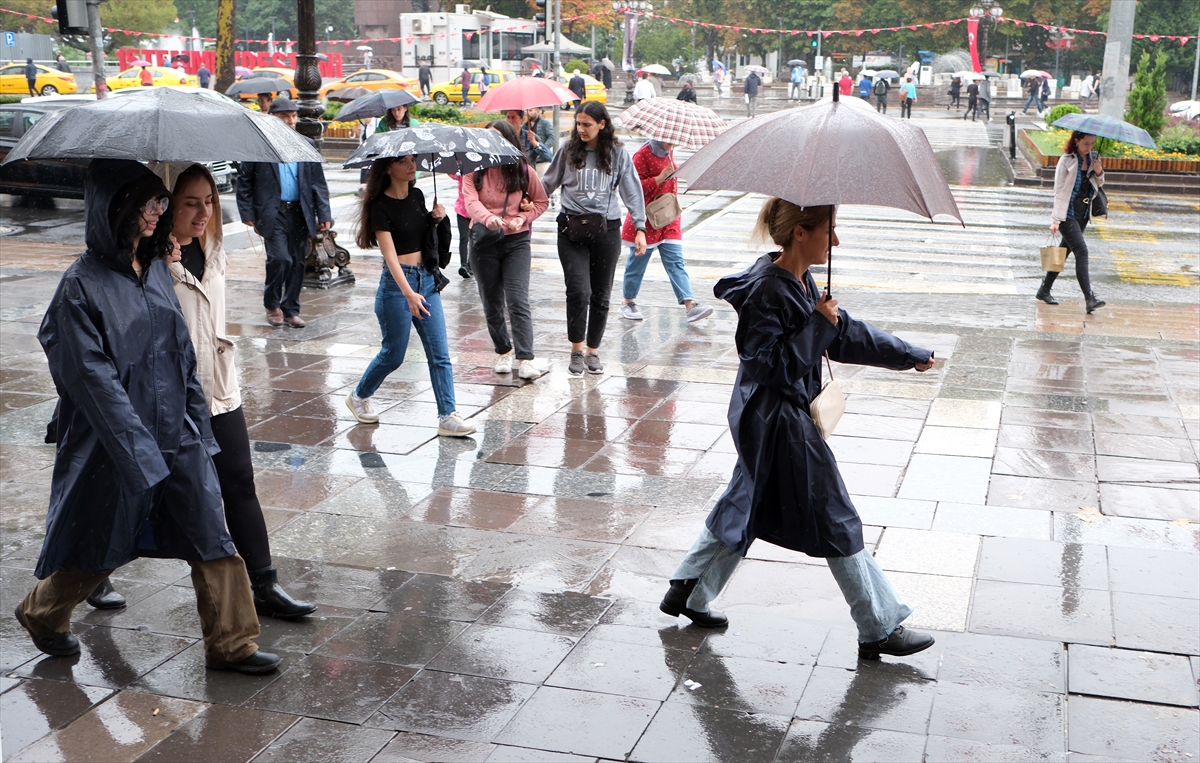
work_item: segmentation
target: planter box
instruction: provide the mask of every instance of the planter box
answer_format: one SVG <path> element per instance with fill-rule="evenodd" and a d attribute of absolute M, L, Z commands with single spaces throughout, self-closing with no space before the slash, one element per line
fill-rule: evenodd
<path fill-rule="evenodd" d="M 1103 157 L 1101 161 L 1105 170 L 1121 171 L 1200 174 L 1200 160 L 1179 160 Z M 1020 137 L 1028 154 L 1035 164 L 1045 167 L 1056 167 L 1061 155 L 1045 155 L 1025 130 L 1020 130 Z"/>

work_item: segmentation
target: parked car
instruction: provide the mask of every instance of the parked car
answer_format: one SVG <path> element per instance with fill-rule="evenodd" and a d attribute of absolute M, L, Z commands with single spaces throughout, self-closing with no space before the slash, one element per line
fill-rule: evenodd
<path fill-rule="evenodd" d="M 35 90 L 42 95 L 66 94 L 75 93 L 78 89 L 77 83 L 73 74 L 62 72 L 43 65 L 37 65 L 38 75 L 35 81 Z M 0 94 L 17 94 L 28 95 L 29 91 L 25 71 L 25 64 L 15 64 L 0 68 Z"/>
<path fill-rule="evenodd" d="M 319 92 L 320 100 L 326 100 L 329 94 L 338 90 L 359 87 L 369 90 L 400 89 L 405 90 L 417 98 L 421 98 L 421 88 L 418 80 L 390 70 L 382 69 L 369 69 L 356 72 L 343 78 L 324 85 Z"/>
<path fill-rule="evenodd" d="M 449 103 L 462 103 L 462 73 L 451 80 L 433 85 L 430 90 L 430 98 L 440 105 L 445 105 Z M 485 71 L 478 68 L 470 68 L 472 78 L 468 93 L 469 101 L 478 102 L 482 96 L 479 88 Z M 515 72 L 505 70 L 487 69 L 489 88 L 503 83 L 516 76 Z"/>
<path fill-rule="evenodd" d="M 15 162 L 0 168 L 0 193 L 19 195 L 82 199 L 84 183 L 89 159 L 74 160 L 36 161 Z M 21 138 L 45 115 L 59 109 L 72 108 L 88 101 L 77 96 L 27 99 L 18 104 L 0 104 L 0 162 L 4 159 Z M 203 163 L 213 174 L 221 193 L 233 192 L 236 170 L 231 162 L 219 161 Z M 226 98 L 216 92 L 212 94 L 217 97 Z"/>
<path fill-rule="evenodd" d="M 155 85 L 178 85 L 199 86 L 199 81 L 197 76 L 187 74 L 183 71 L 167 67 L 153 66 L 144 68 L 150 71 Z M 110 91 L 141 86 L 140 74 L 143 67 L 133 67 L 113 76 L 106 78 L 107 87 Z"/>
<path fill-rule="evenodd" d="M 607 104 L 607 91 L 602 83 L 589 75 L 585 74 L 581 74 L 585 82 L 585 101 L 595 101 L 603 104 Z M 571 76 L 566 74 L 558 76 L 558 80 L 565 88 L 569 83 Z"/>

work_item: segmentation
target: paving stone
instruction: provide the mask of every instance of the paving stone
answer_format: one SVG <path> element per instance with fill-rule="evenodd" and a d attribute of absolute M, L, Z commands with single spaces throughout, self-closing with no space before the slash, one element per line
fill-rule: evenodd
<path fill-rule="evenodd" d="M 494 626 L 475 624 L 466 629 L 433 660 L 427 665 L 430 669 L 538 684 L 543 683 L 575 646 L 575 639 L 554 634 Z"/>
<path fill-rule="evenodd" d="M 1200 556 L 1181 552 L 1137 550 L 1118 546 L 1108 548 L 1109 573 L 1112 590 L 1127 592 L 1186 598 L 1200 598 Z"/>
<path fill-rule="evenodd" d="M 925 749 L 925 763 L 966 763 L 970 761 L 981 763 L 1063 763 L 1068 760 L 1067 753 L 1060 751 L 1036 750 L 1013 744 L 992 744 L 966 739 L 960 739 L 930 735 Z"/>
<path fill-rule="evenodd" d="M 681 677 L 694 654 L 690 651 L 604 640 L 597 635 L 586 638 L 568 655 L 546 681 L 546 685 L 664 701 Z"/>
<path fill-rule="evenodd" d="M 931 735 L 968 739 L 993 744 L 1012 744 L 1049 752 L 1063 751 L 1064 733 L 1064 696 L 996 686 L 978 686 L 939 682 L 936 688 L 928 730 Z"/>
<path fill-rule="evenodd" d="M 986 459 L 924 454 L 915 454 L 911 460 L 902 482 L 898 497 L 904 498 L 974 504 L 982 504 L 986 498 L 992 461 Z"/>
<path fill-rule="evenodd" d="M 1188 654 L 1194 654 L 1200 651 L 1200 601 L 1147 595 L 1117 591 L 1112 594 L 1113 621 L 1116 645 L 1121 647 Z"/>
<path fill-rule="evenodd" d="M 882 763 L 902 763 L 921 759 L 925 744 L 925 737 L 921 734 L 893 732 L 851 725 L 831 724 L 807 720 L 793 720 L 776 760 L 780 763 L 833 763 L 837 761 L 878 761 Z"/>
<path fill-rule="evenodd" d="M 1061 643 L 1031 639 L 966 633 L 962 634 L 947 634 L 940 640 L 944 645 L 942 662 L 938 677 L 939 681 L 967 685 L 996 685 L 1048 693 L 1065 693 L 1067 689 L 1067 660 Z M 1077 648 L 1091 648 L 1073 644 L 1072 651 Z"/>
<path fill-rule="evenodd" d="M 319 760 L 331 763 L 367 763 L 395 736 L 395 732 L 389 730 L 366 728 L 360 726 L 311 718 L 302 718 L 254 759 L 256 763 L 286 763 L 297 760 Z"/>
<path fill-rule="evenodd" d="M 1188 658 L 1182 656 L 1080 645 L 1071 645 L 1069 653 L 1070 661 L 1070 692 L 1075 693 L 1189 707 L 1197 707 L 1197 689 Z"/>
<path fill-rule="evenodd" d="M 477 620 L 482 624 L 494 625 L 553 633 L 577 638 L 582 636 L 592 628 L 600 617 L 612 604 L 611 600 L 570 592 L 544 593 L 512 588 Z"/>
<path fill-rule="evenodd" d="M 494 741 L 503 744 L 623 760 L 633 749 L 657 711 L 660 703 L 641 699 L 541 686 Z"/>
<path fill-rule="evenodd" d="M 682 760 L 748 763 L 773 760 L 789 725 L 789 718 L 759 714 L 748 714 L 722 709 L 668 702 L 657 714 L 631 754 L 631 759 L 653 763 L 671 763 Z"/>
<path fill-rule="evenodd" d="M 974 575 L 980 540 L 976 535 L 945 532 L 916 530 L 900 528 L 889 528 L 884 533 L 875 556 L 877 562 L 885 570 L 964 577 L 968 578 Z"/>
<path fill-rule="evenodd" d="M 1106 646 L 1112 643 L 1113 613 L 1108 592 L 1094 590 L 981 580 L 977 582 L 969 629 L 974 632 L 1042 638 Z"/>
<path fill-rule="evenodd" d="M 904 602 L 913 608 L 914 612 L 906 622 L 910 627 L 950 631 L 961 631 L 966 629 L 968 612 L 971 599 L 971 579 L 966 577 L 896 572 L 889 572 L 888 577 Z"/>
<path fill-rule="evenodd" d="M 1109 589 L 1106 549 L 1101 546 L 1028 539 L 1002 538 L 983 538 L 978 574 L 979 580 L 996 580 L 1072 588 Z"/>
<path fill-rule="evenodd" d="M 447 577 L 430 575 L 416 575 L 369 608 L 374 611 L 405 613 L 427 617 L 466 621 L 473 621 L 509 591 L 509 587 L 501 583 L 462 581 Z"/>
<path fill-rule="evenodd" d="M 1072 697 L 1068 704 L 1069 722 L 1068 744 L 1071 752 L 1114 757 L 1120 760 L 1189 760 L 1200 756 L 1200 723 L 1197 711 L 1193 709 L 1136 703 L 1089 697 Z"/>
<path fill-rule="evenodd" d="M 320 647 L 319 653 L 323 655 L 392 663 L 398 665 L 423 666 L 468 626 L 461 622 L 403 614 L 368 613 L 362 616 Z"/>
<path fill-rule="evenodd" d="M 492 753 L 487 759 L 487 763 L 594 763 L 596 758 L 525 748 L 497 745 Z"/>
<path fill-rule="evenodd" d="M 258 709 L 360 724 L 416 674 L 417 669 L 388 664 L 309 655 L 290 668 L 284 675 L 256 695 L 248 704 Z"/>
<path fill-rule="evenodd" d="M 470 763 L 485 759 L 494 749 L 494 745 L 470 741 L 451 739 L 435 736 L 401 732 L 394 737 L 371 761 L 375 763 Z"/>
<path fill-rule="evenodd" d="M 7 756 L 14 755 L 51 732 L 66 726 L 113 693 L 112 689 L 57 681 L 35 679 L 21 682 L 0 695 L 0 714 L 4 719 L 4 750 Z"/>
<path fill-rule="evenodd" d="M 275 652 L 282 660 L 279 670 L 272 673 L 251 676 L 231 671 L 216 671 L 207 669 L 203 642 L 197 642 L 139 678 L 129 686 L 132 690 L 205 702 L 239 706 L 282 676 L 304 656 L 300 653 L 279 651 Z"/>
<path fill-rule="evenodd" d="M 989 458 L 994 455 L 997 437 L 995 429 L 975 429 L 964 427 L 956 427 L 934 426 L 927 424 L 922 431 L 920 439 L 916 443 L 915 452 L 920 453 Z"/>
<path fill-rule="evenodd" d="M 934 697 L 934 682 L 925 680 L 915 668 L 902 664 L 887 664 L 871 670 L 854 671 L 818 666 L 813 671 L 795 713 L 796 718 L 835 724 L 895 731 L 923 731 L 928 721 Z"/>
<path fill-rule="evenodd" d="M 125 687 L 160 664 L 191 646 L 192 640 L 171 636 L 99 626 L 90 626 L 75 624 L 72 629 L 81 644 L 81 652 L 78 658 L 64 659 L 45 656 L 28 662 L 15 671 L 15 675 L 76 682 L 81 684 L 119 689 Z"/>
<path fill-rule="evenodd" d="M 181 726 L 147 752 L 135 759 L 141 763 L 203 759 L 217 761 L 250 760 L 299 719 L 294 716 L 268 712 L 246 708 L 221 705 L 211 705 Z"/>

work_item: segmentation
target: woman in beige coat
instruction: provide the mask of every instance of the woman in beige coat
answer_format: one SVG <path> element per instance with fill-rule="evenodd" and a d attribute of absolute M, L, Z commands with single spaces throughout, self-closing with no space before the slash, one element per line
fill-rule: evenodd
<path fill-rule="evenodd" d="M 209 403 L 213 436 L 222 450 L 213 459 L 220 483 L 227 527 L 235 545 L 246 564 L 254 594 L 255 607 L 260 615 L 293 619 L 313 613 L 316 605 L 295 600 L 278 584 L 276 568 L 272 564 L 266 525 L 255 487 L 250 445 L 235 364 L 235 345 L 226 337 L 225 314 L 225 285 L 226 255 L 223 247 L 222 218 L 217 187 L 209 171 L 200 164 L 158 166 L 157 172 L 171 190 L 174 213 L 173 238 L 177 245 L 169 264 L 176 294 L 195 347 L 199 380 Z M 123 599 L 111 591 L 111 583 L 105 581 L 110 590 L 93 593 L 101 607 L 106 600 L 109 607 L 123 605 Z"/>
<path fill-rule="evenodd" d="M 1107 303 L 1095 296 L 1091 288 L 1088 261 L 1088 250 L 1083 234 L 1092 215 L 1092 202 L 1104 184 L 1104 172 L 1099 159 L 1099 153 L 1093 150 L 1096 140 L 1096 135 L 1075 131 L 1070 137 L 1056 168 L 1052 220 L 1049 228 L 1051 235 L 1062 234 L 1062 245 L 1074 256 L 1077 282 L 1085 298 L 1086 312 L 1090 314 Z M 1050 293 L 1058 273 L 1048 270 L 1035 298 L 1051 305 L 1059 304 Z"/>

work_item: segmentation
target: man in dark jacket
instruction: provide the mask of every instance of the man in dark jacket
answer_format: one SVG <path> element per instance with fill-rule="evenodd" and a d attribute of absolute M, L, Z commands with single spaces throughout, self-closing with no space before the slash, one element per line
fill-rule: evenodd
<path fill-rule="evenodd" d="M 421 93 L 423 97 L 429 97 L 432 79 L 432 74 L 430 68 L 427 63 L 423 63 L 419 66 L 418 73 L 418 77 Z"/>
<path fill-rule="evenodd" d="M 211 72 L 203 62 L 197 71 L 197 75 L 200 87 L 204 89 L 208 89 L 211 81 Z"/>
<path fill-rule="evenodd" d="M 284 164 L 243 162 L 238 170 L 237 203 L 242 221 L 263 237 L 267 257 L 264 299 L 268 322 L 273 326 L 305 327 L 305 323 L 300 317 L 300 300 L 310 239 L 331 226 L 332 218 L 327 185 L 321 164 L 316 162 L 295 162 Z M 297 121 L 297 105 L 285 96 L 271 102 L 268 112 L 294 128 Z"/>
<path fill-rule="evenodd" d="M 967 109 L 963 117 L 964 121 L 969 116 L 972 121 L 976 121 L 978 110 L 978 104 L 979 86 L 977 82 L 973 81 L 968 84 L 967 89 L 968 100 Z"/>
<path fill-rule="evenodd" d="M 56 54 L 56 67 L 58 71 L 66 73 L 71 73 L 71 69 L 69 64 L 62 53 L 60 52 Z"/>
<path fill-rule="evenodd" d="M 39 72 L 32 58 L 28 58 L 24 68 L 24 72 L 27 82 L 28 89 L 31 96 L 36 96 L 38 93 L 36 87 L 36 80 Z"/>
<path fill-rule="evenodd" d="M 555 137 L 552 124 L 542 117 L 542 112 L 541 108 L 534 107 L 526 111 L 527 120 L 521 129 L 522 144 L 530 163 L 534 164 L 539 176 L 543 175 L 549 163 L 552 159 L 556 144 Z"/>
<path fill-rule="evenodd" d="M 1030 105 L 1034 105 L 1037 110 L 1038 114 L 1042 114 L 1043 106 L 1039 98 L 1041 86 L 1038 77 L 1031 77 L 1028 91 L 1029 97 L 1021 113 L 1026 114 Z"/>
<path fill-rule="evenodd" d="M 747 103 L 747 117 L 754 117 L 756 114 L 756 104 L 759 93 L 759 88 L 761 81 L 757 73 L 752 71 L 744 80 L 744 91 Z"/>
<path fill-rule="evenodd" d="M 677 100 L 679 100 L 693 103 L 697 103 L 697 96 L 695 88 L 690 80 L 685 80 L 677 96 Z"/>
<path fill-rule="evenodd" d="M 586 82 L 578 69 L 575 69 L 571 78 L 568 84 L 568 89 L 576 95 L 576 100 L 573 105 L 578 106 L 586 96 Z"/>
<path fill-rule="evenodd" d="M 887 109 L 887 98 L 890 87 L 886 79 L 882 78 L 877 79 L 873 87 L 873 91 L 876 97 L 877 103 L 877 111 L 881 113 L 886 113 Z"/>

